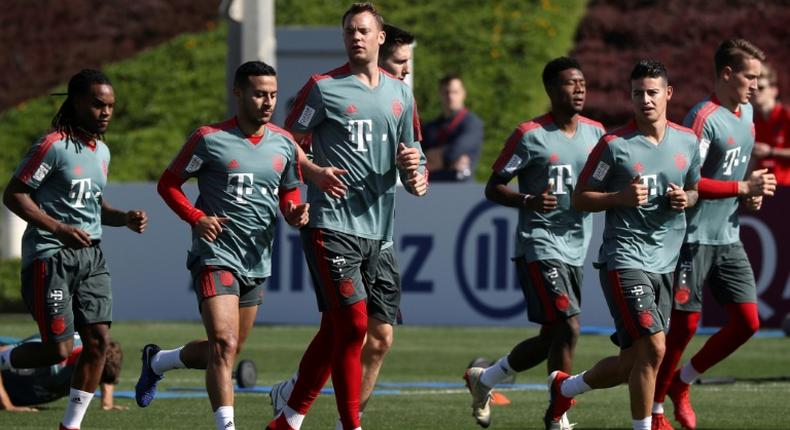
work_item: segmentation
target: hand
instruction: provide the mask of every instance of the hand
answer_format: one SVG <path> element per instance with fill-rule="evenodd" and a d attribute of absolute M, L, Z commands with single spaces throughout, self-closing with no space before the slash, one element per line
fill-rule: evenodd
<path fill-rule="evenodd" d="M 230 219 L 226 217 L 207 216 L 203 216 L 197 222 L 194 227 L 200 237 L 210 242 L 213 242 L 223 230 L 222 225 L 229 221 Z"/>
<path fill-rule="evenodd" d="M 138 233 L 142 233 L 147 226 L 147 222 L 148 220 L 146 212 L 141 210 L 132 210 L 127 212 L 126 213 L 126 226 L 131 230 Z"/>
<path fill-rule="evenodd" d="M 398 152 L 396 160 L 396 164 L 398 168 L 406 172 L 416 171 L 419 167 L 420 163 L 420 151 L 415 147 L 408 147 L 403 143 L 399 143 Z"/>
<path fill-rule="evenodd" d="M 534 211 L 544 212 L 548 212 L 556 209 L 558 204 L 557 197 L 551 193 L 551 185 L 548 185 L 541 194 L 536 196 L 532 196 L 526 200 L 526 207 Z"/>
<path fill-rule="evenodd" d="M 58 240 L 59 240 L 67 247 L 75 249 L 85 248 L 91 245 L 91 240 L 89 234 L 85 231 L 73 226 L 60 223 L 54 233 Z"/>
<path fill-rule="evenodd" d="M 296 205 L 291 201 L 289 201 L 284 213 L 284 216 L 288 224 L 294 227 L 299 228 L 307 224 L 309 220 L 309 203 L 305 203 Z"/>
<path fill-rule="evenodd" d="M 761 142 L 755 142 L 753 149 L 752 154 L 756 159 L 760 159 L 768 157 L 771 153 L 771 146 L 765 143 Z"/>
<path fill-rule="evenodd" d="M 343 198 L 347 190 L 347 187 L 338 176 L 347 174 L 349 171 L 333 167 L 324 167 L 319 169 L 313 181 L 319 188 L 323 192 L 334 198 Z"/>
<path fill-rule="evenodd" d="M 763 196 L 751 196 L 743 199 L 743 203 L 747 209 L 752 211 L 756 211 L 760 210 L 763 200 Z"/>
<path fill-rule="evenodd" d="M 38 409 L 34 407 L 22 406 L 11 405 L 0 409 L 1 410 L 3 409 L 9 412 L 36 412 L 40 411 Z"/>
<path fill-rule="evenodd" d="M 129 406 L 115 405 L 102 405 L 102 409 L 106 411 L 124 411 L 129 410 Z"/>
<path fill-rule="evenodd" d="M 745 181 L 748 188 L 748 196 L 773 196 L 776 188 L 777 182 L 774 173 L 768 173 L 768 169 L 760 169 L 752 171 L 747 181 Z"/>
<path fill-rule="evenodd" d="M 648 191 L 646 186 L 641 181 L 641 175 L 636 175 L 632 180 L 628 187 L 619 192 L 622 206 L 637 207 L 648 203 Z"/>
<path fill-rule="evenodd" d="M 686 192 L 680 187 L 673 183 L 669 184 L 670 189 L 667 195 L 669 198 L 671 208 L 678 211 L 683 211 L 687 206 L 688 202 L 688 198 Z"/>
<path fill-rule="evenodd" d="M 414 195 L 418 196 L 422 196 L 427 193 L 428 183 L 427 179 L 425 174 L 420 173 L 416 170 L 410 172 L 405 185 Z"/>

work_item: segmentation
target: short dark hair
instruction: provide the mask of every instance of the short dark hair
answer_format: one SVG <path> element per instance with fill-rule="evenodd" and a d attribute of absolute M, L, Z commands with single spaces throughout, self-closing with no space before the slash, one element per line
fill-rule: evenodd
<path fill-rule="evenodd" d="M 449 73 L 442 77 L 439 81 L 439 88 L 449 85 L 450 82 L 454 80 L 458 80 L 462 83 L 464 82 L 463 81 L 460 75 L 461 74 L 453 73 Z"/>
<path fill-rule="evenodd" d="M 112 86 L 110 79 L 101 71 L 93 69 L 84 69 L 71 77 L 68 83 L 66 98 L 53 118 L 51 124 L 54 130 L 63 134 L 70 138 L 74 137 L 77 126 L 75 123 L 76 117 L 76 113 L 73 99 L 89 94 L 91 86 L 95 84 L 104 84 Z"/>
<path fill-rule="evenodd" d="M 239 66 L 236 71 L 234 77 L 234 87 L 242 88 L 248 84 L 248 78 L 251 76 L 276 76 L 276 73 L 273 67 L 261 61 L 248 61 Z"/>
<path fill-rule="evenodd" d="M 645 78 L 663 78 L 668 84 L 668 73 L 666 67 L 661 62 L 653 60 L 640 60 L 634 67 L 630 75 L 630 79 L 633 80 Z"/>
<path fill-rule="evenodd" d="M 348 10 L 343 14 L 341 21 L 341 26 L 344 27 L 347 17 L 354 16 L 366 12 L 371 13 L 374 17 L 376 21 L 379 25 L 379 29 L 384 29 L 384 19 L 378 12 L 371 2 L 361 2 L 352 4 Z"/>
<path fill-rule="evenodd" d="M 382 58 L 387 58 L 391 56 L 397 48 L 403 45 L 410 45 L 415 42 L 415 37 L 412 33 L 392 25 L 385 24 L 383 28 L 386 34 L 385 41 L 381 47 L 378 55 Z"/>
<path fill-rule="evenodd" d="M 557 84 L 561 72 L 568 69 L 576 69 L 580 71 L 582 70 L 581 65 L 573 58 L 563 56 L 554 59 L 547 63 L 542 72 L 542 79 L 545 90 L 546 89 Z"/>
<path fill-rule="evenodd" d="M 119 377 L 123 362 L 123 352 L 120 343 L 114 340 L 111 340 L 109 346 L 106 357 L 105 363 L 100 380 L 101 383 L 110 384 L 118 384 Z"/>
<path fill-rule="evenodd" d="M 756 59 L 762 62 L 766 60 L 764 52 L 753 44 L 745 39 L 738 38 L 725 40 L 717 49 L 714 56 L 714 62 L 716 70 L 716 76 L 718 77 L 723 69 L 728 66 L 734 70 L 739 72 L 744 60 L 752 58 Z"/>

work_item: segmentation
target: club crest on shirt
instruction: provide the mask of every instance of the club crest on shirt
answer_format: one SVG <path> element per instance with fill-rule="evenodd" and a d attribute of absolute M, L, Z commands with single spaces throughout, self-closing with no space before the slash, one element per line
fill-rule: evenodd
<path fill-rule="evenodd" d="M 674 158 L 674 161 L 677 168 L 682 171 L 686 168 L 687 164 L 687 159 L 685 155 L 681 153 L 677 153 Z"/>
<path fill-rule="evenodd" d="M 193 155 L 185 169 L 185 171 L 189 173 L 193 173 L 200 169 L 203 163 L 203 160 L 199 157 L 197 155 Z"/>
<path fill-rule="evenodd" d="M 272 157 L 272 166 L 274 170 L 278 173 L 282 173 L 284 169 L 284 160 L 282 155 L 278 154 L 277 154 Z"/>
<path fill-rule="evenodd" d="M 42 162 L 34 174 L 33 177 L 36 181 L 40 181 L 44 179 L 51 169 L 50 165 L 44 162 Z"/>
<path fill-rule="evenodd" d="M 399 100 L 394 100 L 392 103 L 392 111 L 396 118 L 399 118 L 401 115 L 403 110 L 403 106 Z"/>

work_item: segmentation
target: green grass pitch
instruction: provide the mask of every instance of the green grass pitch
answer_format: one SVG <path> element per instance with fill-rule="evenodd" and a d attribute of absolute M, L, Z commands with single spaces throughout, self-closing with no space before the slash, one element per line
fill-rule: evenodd
<path fill-rule="evenodd" d="M 535 335 L 536 329 L 415 327 L 403 326 L 396 329 L 395 344 L 380 377 L 383 382 L 460 382 L 466 364 L 477 355 L 496 360 L 523 337 Z M 787 400 L 790 396 L 790 382 L 738 382 L 726 385 L 695 385 L 692 390 L 692 400 L 697 411 L 699 429 L 788 429 Z M 372 398 L 363 419 L 363 428 L 370 429 L 477 429 L 469 408 L 470 397 L 464 389 L 436 389 L 417 388 L 403 390 L 401 394 L 383 394 Z M 83 429 L 212 429 L 214 425 L 208 399 L 158 399 L 147 409 L 137 408 L 132 399 L 119 398 L 116 403 L 130 407 L 128 411 L 106 412 L 94 401 L 83 423 Z M 240 358 L 255 360 L 258 370 L 258 386 L 265 386 L 290 376 L 316 327 L 256 326 Z M 119 322 L 112 327 L 112 335 L 124 346 L 125 358 L 118 391 L 133 390 L 139 371 L 139 352 L 145 343 L 155 342 L 168 349 L 202 335 L 202 326 L 196 323 Z M 709 371 L 705 376 L 732 376 L 743 379 L 757 379 L 790 374 L 790 338 L 760 337 L 752 340 L 727 360 Z M 591 392 L 577 398 L 578 404 L 569 414 L 577 429 L 631 428 L 626 387 L 613 389 Z M 512 404 L 494 407 L 492 429 L 540 429 L 547 396 L 544 391 L 504 391 Z M 66 401 L 61 400 L 43 406 L 38 413 L 10 413 L 0 410 L 0 429 L 54 429 L 62 416 Z M 238 394 L 236 400 L 237 427 L 262 429 L 272 415 L 266 394 Z M 575 370 L 585 369 L 602 356 L 617 353 L 606 336 L 585 335 L 579 340 Z M 303 429 L 333 429 L 336 414 L 333 396 L 321 395 L 303 424 Z M 25 336 L 34 333 L 36 326 L 28 316 L 0 316 L 0 335 Z M 170 371 L 160 388 L 203 387 L 203 372 L 194 370 Z M 544 383 L 545 367 L 541 366 L 518 375 L 517 383 Z M 694 352 L 707 337 L 698 335 L 688 348 Z"/>

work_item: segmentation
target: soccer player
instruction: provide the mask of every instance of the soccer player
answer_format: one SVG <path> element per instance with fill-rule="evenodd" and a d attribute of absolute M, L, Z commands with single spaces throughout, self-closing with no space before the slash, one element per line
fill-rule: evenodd
<path fill-rule="evenodd" d="M 82 350 L 82 345 L 79 334 L 74 334 L 74 346 L 68 358 L 61 362 L 45 367 L 33 369 L 25 369 L 3 370 L 0 374 L 0 409 L 16 412 L 38 411 L 34 406 L 56 400 L 69 394 L 71 379 L 75 369 L 75 365 Z M 127 407 L 114 404 L 114 385 L 118 383 L 123 357 L 122 349 L 118 342 L 111 340 L 100 381 L 101 400 L 102 410 L 127 410 Z M 0 351 L 28 342 L 41 343 L 41 336 L 35 335 L 22 340 L 18 339 L 0 338 Z"/>
<path fill-rule="evenodd" d="M 672 322 L 667 338 L 666 355 L 662 363 L 656 385 L 653 412 L 655 419 L 654 429 L 672 429 L 663 414 L 663 403 L 667 393 L 674 403 L 675 418 L 682 427 L 693 430 L 696 426 L 696 417 L 689 399 L 689 385 L 701 374 L 725 358 L 749 339 L 759 327 L 755 279 L 749 261 L 739 237 L 738 207 L 739 199 L 744 199 L 749 207 L 758 209 L 764 196 L 772 196 L 776 185 L 776 178 L 764 169 L 756 170 L 747 175 L 750 155 L 755 141 L 750 97 L 756 90 L 762 62 L 765 58 L 763 52 L 745 39 L 732 39 L 721 43 L 714 57 L 716 77 L 713 95 L 694 106 L 683 122 L 699 137 L 699 151 L 703 160 L 699 189 L 701 200 L 696 207 L 688 212 L 688 227 L 675 274 Z M 702 287 L 707 281 L 717 301 L 726 308 L 730 320 L 680 369 L 676 369 L 685 348 L 696 331 L 702 308 Z"/>
<path fill-rule="evenodd" d="M 659 365 L 662 359 L 669 312 L 672 277 L 686 224 L 684 211 L 696 203 L 700 161 L 696 138 L 691 130 L 669 122 L 666 118 L 667 103 L 673 95 L 665 67 L 657 61 L 641 60 L 630 74 L 631 96 L 635 119 L 625 126 L 605 135 L 592 151 L 579 177 L 571 202 L 578 211 L 606 211 L 605 227 L 598 263 L 601 285 L 616 327 L 620 352 L 618 356 L 604 358 L 587 371 L 571 376 L 562 371 L 554 371 L 549 377 L 550 401 L 544 420 L 547 428 L 551 428 L 573 404 L 573 397 L 589 390 L 607 388 L 628 382 L 633 429 L 647 430 L 651 428 L 651 401 Z"/>
<path fill-rule="evenodd" d="M 146 345 L 143 351 L 141 375 L 136 386 L 136 399 L 139 406 L 146 408 L 154 398 L 157 384 L 167 370 L 180 368 L 206 369 L 206 386 L 218 429 L 234 429 L 232 366 L 253 325 L 258 307 L 263 302 L 263 283 L 271 273 L 271 254 L 278 207 L 290 225 L 300 227 L 307 223 L 309 205 L 302 203 L 298 186 L 301 182 L 296 144 L 289 133 L 270 123 L 277 97 L 277 80 L 273 67 L 258 61 L 251 61 L 238 66 L 234 79 L 237 116 L 223 122 L 198 128 L 162 175 L 158 187 L 159 193 L 176 214 L 192 226 L 192 246 L 187 260 L 208 340 L 196 340 L 176 349 L 164 350 L 153 344 Z M 200 193 L 195 206 L 190 203 L 181 189 L 182 183 L 196 176 Z"/>
<path fill-rule="evenodd" d="M 147 224 L 147 214 L 142 210 L 122 211 L 110 206 L 102 191 L 107 181 L 110 151 L 102 140 L 113 114 L 115 96 L 110 80 L 99 70 L 84 69 L 70 78 L 66 99 L 52 121 L 53 131 L 45 135 L 31 147 L 5 189 L 3 200 L 8 208 L 28 223 L 22 242 L 22 296 L 38 325 L 41 343 L 24 343 L 0 353 L 0 370 L 37 368 L 51 365 L 67 359 L 73 349 L 75 328 L 81 336 L 83 349 L 72 377 L 69 399 L 60 429 L 78 429 L 100 380 L 110 342 L 109 331 L 112 318 L 112 298 L 109 272 L 100 246 L 102 225 L 125 227 L 142 234 Z"/>
<path fill-rule="evenodd" d="M 309 132 L 311 148 L 317 165 L 339 167 L 347 170 L 348 192 L 344 199 L 331 199 L 310 184 L 307 197 L 311 205 L 311 220 L 308 228 L 302 229 L 303 246 L 315 287 L 319 309 L 322 313 L 321 326 L 304 355 L 299 367 L 298 378 L 286 406 L 267 427 L 274 430 L 299 429 L 310 406 L 331 374 L 342 426 L 346 430 L 360 428 L 359 412 L 361 376 L 361 349 L 368 326 L 368 312 L 365 299 L 375 277 L 382 242 L 391 236 L 396 175 L 400 174 L 407 190 L 418 195 L 425 194 L 425 179 L 422 168 L 424 158 L 414 134 L 415 114 L 413 97 L 409 88 L 399 80 L 379 70 L 377 63 L 379 47 L 384 41 L 383 20 L 370 3 L 356 3 L 343 15 L 344 43 L 349 60 L 347 64 L 326 74 L 313 76 L 302 89 L 286 124 L 300 142 Z M 416 154 L 420 156 L 418 162 L 405 161 Z"/>
<path fill-rule="evenodd" d="M 486 197 L 495 203 L 519 209 L 519 225 L 516 236 L 516 266 L 527 304 L 529 320 L 542 326 L 539 335 L 525 340 L 515 346 L 510 353 L 487 368 L 473 367 L 468 369 L 464 377 L 473 399 L 472 410 L 477 423 L 488 428 L 491 420 L 489 404 L 492 388 L 508 377 L 533 367 L 547 359 L 548 373 L 558 370 L 571 373 L 574 348 L 579 335 L 580 291 L 582 283 L 583 264 L 592 229 L 591 215 L 571 208 L 571 195 L 576 185 L 575 181 L 591 150 L 604 133 L 603 125 L 582 116 L 586 91 L 584 75 L 578 62 L 572 58 L 561 57 L 551 61 L 544 67 L 542 79 L 551 103 L 551 112 L 519 125 L 510 137 L 494 165 L 486 189 Z M 506 185 L 517 175 L 519 184 L 518 193 Z"/>
<path fill-rule="evenodd" d="M 392 240 L 387 240 L 380 251 L 375 279 L 369 292 L 367 301 L 368 321 L 367 335 L 362 350 L 362 380 L 360 404 L 360 417 L 372 393 L 385 357 L 391 348 L 394 334 L 393 327 L 398 319 L 401 293 L 399 271 Z M 385 24 L 384 29 L 386 36 L 384 44 L 380 47 L 378 63 L 380 68 L 402 81 L 409 73 L 408 65 L 413 53 L 414 35 L 393 25 Z M 298 371 L 287 380 L 273 385 L 270 394 L 274 415 L 278 415 L 287 402 L 298 376 Z M 342 430 L 342 425 L 338 419 L 337 430 Z M 415 132 L 420 131 L 417 125 Z M 419 163 L 419 156 L 415 159 Z M 415 140 L 420 141 L 419 136 Z"/>

